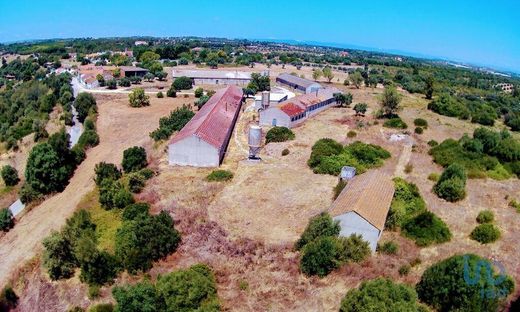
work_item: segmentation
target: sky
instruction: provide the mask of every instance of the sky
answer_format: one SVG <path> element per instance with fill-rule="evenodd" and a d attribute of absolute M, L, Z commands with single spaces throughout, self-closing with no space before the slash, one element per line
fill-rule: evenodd
<path fill-rule="evenodd" d="M 477 0 L 393 1 L 375 0 L 369 1 L 331 0 L 309 1 L 304 0 L 252 1 L 237 0 L 219 1 L 202 0 L 180 1 L 136 1 L 132 0 L 120 1 L 102 0 L 74 1 L 48 0 L 44 1 L 12 0 L 0 0 L 0 42 L 56 38 L 134 36 L 190 36 L 311 41 L 352 45 L 387 51 L 400 51 L 514 71 L 520 74 L 520 0 L 507 0 L 485 1 Z"/>

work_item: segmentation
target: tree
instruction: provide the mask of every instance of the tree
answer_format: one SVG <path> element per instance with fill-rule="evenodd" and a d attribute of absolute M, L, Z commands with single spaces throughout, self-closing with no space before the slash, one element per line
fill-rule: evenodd
<path fill-rule="evenodd" d="M 426 99 L 430 99 L 431 100 L 433 95 L 434 89 L 434 79 L 432 75 L 428 75 L 425 79 L 425 90 L 424 90 L 426 97 Z"/>
<path fill-rule="evenodd" d="M 355 104 L 354 108 L 353 108 L 356 113 L 356 115 L 362 115 L 364 116 L 367 110 L 368 106 L 366 103 L 358 103 L 356 104 Z"/>
<path fill-rule="evenodd" d="M 349 75 L 350 80 L 354 86 L 358 89 L 360 88 L 362 81 L 363 83 L 363 78 L 361 74 L 357 71 L 354 72 L 350 74 Z"/>
<path fill-rule="evenodd" d="M 181 90 L 188 90 L 192 88 L 192 83 L 193 83 L 191 79 L 187 77 L 183 76 L 175 79 L 172 84 L 173 88 L 178 91 Z"/>
<path fill-rule="evenodd" d="M 199 110 L 207 103 L 207 102 L 210 98 L 210 97 L 206 95 L 202 95 L 195 103 L 195 107 L 196 105 Z"/>
<path fill-rule="evenodd" d="M 160 55 L 152 51 L 146 51 L 139 56 L 139 61 L 142 63 L 147 64 L 151 63 L 160 59 Z"/>
<path fill-rule="evenodd" d="M 110 179 L 115 181 L 120 179 L 121 177 L 121 172 L 117 167 L 116 165 L 111 163 L 102 162 L 95 165 L 95 173 L 96 177 L 94 178 L 95 182 L 98 187 L 101 185 L 102 181 L 106 179 Z"/>
<path fill-rule="evenodd" d="M 149 72 L 145 74 L 143 78 L 144 78 L 144 80 L 148 82 L 152 82 L 153 81 L 155 77 L 154 74 L 153 74 Z"/>
<path fill-rule="evenodd" d="M 340 229 L 339 222 L 332 219 L 328 213 L 323 212 L 310 219 L 308 224 L 301 236 L 295 244 L 295 248 L 299 250 L 309 243 L 321 237 L 336 237 L 340 233 Z"/>
<path fill-rule="evenodd" d="M 61 162 L 60 158 L 55 149 L 48 143 L 42 143 L 35 146 L 31 151 L 28 158 L 25 173 L 26 183 L 35 191 L 42 194 L 47 194 L 56 191 L 62 191 L 67 183 L 70 175 L 70 169 Z"/>
<path fill-rule="evenodd" d="M 247 86 L 248 89 L 252 89 L 255 90 L 255 94 L 256 92 L 269 91 L 270 89 L 270 81 L 269 76 L 258 74 L 260 73 L 252 73 L 251 76 L 251 81 Z"/>
<path fill-rule="evenodd" d="M 315 81 L 319 80 L 319 79 L 323 74 L 321 70 L 319 69 L 313 69 L 312 76 Z"/>
<path fill-rule="evenodd" d="M 51 279 L 56 280 L 63 278 L 68 278 L 72 276 L 76 266 L 75 257 L 69 241 L 61 234 L 57 232 L 53 232 L 50 236 L 46 238 L 43 242 L 45 248 L 43 256 L 43 264 L 47 271 Z"/>
<path fill-rule="evenodd" d="M 195 90 L 194 94 L 196 98 L 199 98 L 204 95 L 204 91 L 203 88 L 199 87 L 196 89 Z"/>
<path fill-rule="evenodd" d="M 180 235 L 173 225 L 173 221 L 169 215 L 163 211 L 159 215 L 153 216 L 148 215 L 144 216 L 142 215 L 133 220 L 124 221 L 122 226 L 117 230 L 115 244 L 115 250 L 116 256 L 124 267 L 131 273 L 135 273 L 139 271 L 145 271 L 151 268 L 152 262 L 161 258 L 176 250 L 180 242 Z"/>
<path fill-rule="evenodd" d="M 2 231 L 6 232 L 14 226 L 14 219 L 11 211 L 7 208 L 3 208 L 1 209 L 0 210 L 0 231 Z"/>
<path fill-rule="evenodd" d="M 167 73 L 161 70 L 161 71 L 156 72 L 155 75 L 159 81 L 164 81 L 166 79 L 167 75 Z"/>
<path fill-rule="evenodd" d="M 96 249 L 94 249 L 87 260 L 81 261 L 80 267 L 81 269 L 80 280 L 91 285 L 102 285 L 106 283 L 112 282 L 117 275 L 117 268 L 118 264 L 114 256 L 105 251 L 99 251 Z"/>
<path fill-rule="evenodd" d="M 453 256 L 437 263 L 428 268 L 423 274 L 420 281 L 416 286 L 416 290 L 420 300 L 426 303 L 439 311 L 479 311 L 486 312 L 497 311 L 502 298 L 506 298 L 513 290 L 514 286 L 512 279 L 503 272 L 498 275 L 489 261 L 473 254 Z"/>
<path fill-rule="evenodd" d="M 194 115 L 194 112 L 192 111 L 190 106 L 184 105 L 181 107 L 177 108 L 171 112 L 169 116 L 163 117 L 159 120 L 159 128 L 150 133 L 150 137 L 156 141 L 163 140 L 169 138 L 174 131 L 180 131 L 191 119 Z"/>
<path fill-rule="evenodd" d="M 326 78 L 329 83 L 331 82 L 334 77 L 334 75 L 331 68 L 329 67 L 324 67 L 322 71 L 324 78 Z"/>
<path fill-rule="evenodd" d="M 104 78 L 101 74 L 97 74 L 96 76 L 96 80 L 98 81 L 100 87 L 104 87 L 106 84 L 106 82 Z"/>
<path fill-rule="evenodd" d="M 20 181 L 17 170 L 13 167 L 9 165 L 6 165 L 2 167 L 1 174 L 3 180 L 6 186 L 15 186 Z"/>
<path fill-rule="evenodd" d="M 412 288 L 404 284 L 395 283 L 388 279 L 380 278 L 363 282 L 359 288 L 351 289 L 344 297 L 341 302 L 340 312 L 367 312 L 378 311 L 382 312 L 405 311 L 419 311 L 418 297 L 416 291 Z"/>
<path fill-rule="evenodd" d="M 113 90 L 117 89 L 117 81 L 115 79 L 111 79 L 106 82 L 107 89 Z"/>
<path fill-rule="evenodd" d="M 341 244 L 335 237 L 325 236 L 309 242 L 303 247 L 300 260 L 300 270 L 307 275 L 318 275 L 319 277 L 323 277 L 329 274 L 333 270 L 340 266 L 341 250 L 342 249 Z"/>
<path fill-rule="evenodd" d="M 137 171 L 147 166 L 148 165 L 147 161 L 146 150 L 142 147 L 135 146 L 125 150 L 123 153 L 123 159 L 122 164 L 123 170 L 127 173 Z"/>
<path fill-rule="evenodd" d="M 130 87 L 131 85 L 131 80 L 129 78 L 125 77 L 124 77 L 120 79 L 118 83 L 120 85 L 118 86 L 125 87 Z"/>
<path fill-rule="evenodd" d="M 74 106 L 77 112 L 78 116 L 78 121 L 83 122 L 88 115 L 91 109 L 95 110 L 96 111 L 97 110 L 97 106 L 96 101 L 92 94 L 84 92 L 81 92 L 77 97 L 74 103 Z"/>
<path fill-rule="evenodd" d="M 129 95 L 129 102 L 131 107 L 137 107 L 148 106 L 150 105 L 149 96 L 147 96 L 142 88 L 135 88 Z"/>
<path fill-rule="evenodd" d="M 133 285 L 129 285 L 122 287 L 113 287 L 112 293 L 117 303 L 115 310 L 117 312 L 157 312 L 165 310 L 156 289 L 154 285 L 149 282 L 147 280 Z"/>
<path fill-rule="evenodd" d="M 395 88 L 391 86 L 390 86 L 385 87 L 385 88 L 381 98 L 380 101 L 381 108 L 384 115 L 389 117 L 394 116 L 395 116 L 400 107 L 399 106 L 400 103 L 402 99 L 401 95 L 399 94 Z"/>
<path fill-rule="evenodd" d="M 353 98 L 352 94 L 349 92 L 345 93 L 336 93 L 333 95 L 335 100 L 337 104 L 342 107 L 344 106 L 349 107 L 352 102 Z"/>
<path fill-rule="evenodd" d="M 270 143 L 271 142 L 284 142 L 289 140 L 293 140 L 295 138 L 295 134 L 289 128 L 285 127 L 272 127 L 266 134 L 266 144 Z"/>
<path fill-rule="evenodd" d="M 132 194 L 127 190 L 121 182 L 108 179 L 104 179 L 101 183 L 99 190 L 99 201 L 102 207 L 108 210 L 114 208 L 119 208 L 121 209 L 133 203 L 134 201 Z"/>
<path fill-rule="evenodd" d="M 464 167 L 458 164 L 459 163 L 454 163 L 446 168 L 437 182 L 434 186 L 433 190 L 439 197 L 451 202 L 455 202 L 464 198 L 466 194 L 465 189 L 466 179 L 467 179 Z"/>

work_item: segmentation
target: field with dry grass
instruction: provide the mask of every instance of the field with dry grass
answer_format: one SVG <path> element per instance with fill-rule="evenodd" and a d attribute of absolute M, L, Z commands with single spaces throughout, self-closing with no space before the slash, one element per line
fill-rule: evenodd
<path fill-rule="evenodd" d="M 39 258 L 40 242 L 52 229 L 58 229 L 66 218 L 78 207 L 90 209 L 102 226 L 103 233 L 108 241 L 117 225 L 117 216 L 105 214 L 97 207 L 92 177 L 94 164 L 101 161 L 120 163 L 123 149 L 133 145 L 146 146 L 153 167 L 159 172 L 136 199 L 151 203 L 153 214 L 165 209 L 174 218 L 176 227 L 182 234 L 182 242 L 177 252 L 156 263 L 149 273 L 153 280 L 159 275 L 200 262 L 209 264 L 216 273 L 219 296 L 225 311 L 337 311 L 342 298 L 348 290 L 359 285 L 361 281 L 383 276 L 414 285 L 429 265 L 456 253 L 473 252 L 502 262 L 508 272 L 520 285 L 520 246 L 514 239 L 520 231 L 520 215 L 507 205 L 507 197 L 520 196 L 520 182 L 516 179 L 497 181 L 486 179 L 468 181 L 466 200 L 453 204 L 439 199 L 431 191 L 433 183 L 426 178 L 430 173 L 443 171 L 431 161 L 426 142 L 431 139 L 439 141 L 471 132 L 475 125 L 452 118 L 437 115 L 426 110 L 426 101 L 420 96 L 405 94 L 401 116 L 413 130 L 413 119 L 419 117 L 427 119 L 430 127 L 421 135 L 409 134 L 414 146 L 402 141 L 389 141 L 390 134 L 401 132 L 385 128 L 371 115 L 378 107 L 377 100 L 383 89 L 355 88 L 336 85 L 354 94 L 354 103 L 365 102 L 370 106 L 366 117 L 355 116 L 351 108 L 330 108 L 295 128 L 296 139 L 292 141 L 268 144 L 261 151 L 261 163 L 247 162 L 247 130 L 255 113 L 241 112 L 222 167 L 235 173 L 230 182 L 209 182 L 205 179 L 212 169 L 171 166 L 167 165 L 166 144 L 153 144 L 147 133 L 157 127 L 159 118 L 181 104 L 193 102 L 193 98 L 153 99 L 151 107 L 132 109 L 126 105 L 126 97 L 121 95 L 97 95 L 99 106 L 98 127 L 102 144 L 88 152 L 88 158 L 79 168 L 66 191 L 52 197 L 30 211 L 8 235 L 0 240 L 0 277 L 13 276 L 14 286 L 20 296 L 18 311 L 62 311 L 74 305 L 86 307 L 93 302 L 87 298 L 87 289 L 76 276 L 67 281 L 51 282 L 43 271 Z M 315 141 L 325 136 L 346 144 L 358 140 L 383 146 L 393 155 L 380 169 L 391 175 L 401 176 L 417 184 L 429 208 L 446 222 L 453 234 L 453 239 L 445 244 L 422 248 L 395 232 L 385 231 L 380 241 L 395 240 L 400 247 L 396 255 L 376 254 L 363 263 L 346 265 L 322 279 L 301 275 L 298 268 L 299 254 L 291 248 L 312 215 L 328 209 L 332 201 L 332 190 L 337 181 L 337 177 L 313 174 L 306 164 Z M 481 209 L 492 209 L 503 235 L 499 242 L 484 246 L 469 239 L 469 234 L 476 224 L 475 218 Z M 104 286 L 97 302 L 113 302 L 110 292 L 111 286 Z M 143 277 L 123 274 L 116 280 L 116 284 L 136 282 Z M 409 274 L 401 277 L 398 272 L 400 266 L 416 262 Z M 347 139 L 347 132 L 356 131 L 356 137 Z M 413 166 L 411 172 L 405 172 L 404 167 L 407 163 Z M 282 157 L 281 150 L 288 148 L 291 153 Z M 24 261 L 29 261 L 22 269 L 14 270 Z M 283 71 L 273 66 L 270 73 Z M 109 250 L 113 247 L 107 243 L 103 247 Z"/>

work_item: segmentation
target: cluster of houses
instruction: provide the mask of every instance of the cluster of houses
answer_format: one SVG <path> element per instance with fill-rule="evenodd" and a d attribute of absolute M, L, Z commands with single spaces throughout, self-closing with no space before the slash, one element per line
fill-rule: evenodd
<path fill-rule="evenodd" d="M 99 86 L 98 76 L 102 76 L 105 81 L 116 78 L 114 77 L 117 70 L 119 73 L 119 77 L 131 77 L 136 76 L 143 77 L 149 70 L 134 66 L 103 66 L 87 65 L 83 65 L 79 67 L 78 77 L 78 81 L 83 84 L 86 88 L 90 89 L 95 88 Z"/>

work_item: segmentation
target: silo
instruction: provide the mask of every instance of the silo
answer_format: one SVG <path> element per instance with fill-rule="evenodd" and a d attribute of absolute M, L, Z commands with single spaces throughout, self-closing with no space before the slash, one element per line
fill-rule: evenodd
<path fill-rule="evenodd" d="M 270 95 L 269 91 L 263 91 L 261 97 L 262 108 L 265 109 L 267 109 L 269 107 L 270 101 Z"/>
<path fill-rule="evenodd" d="M 257 125 L 251 125 L 249 129 L 248 141 L 249 149 L 249 159 L 259 159 L 257 156 L 261 148 L 262 138 L 262 128 Z"/>

